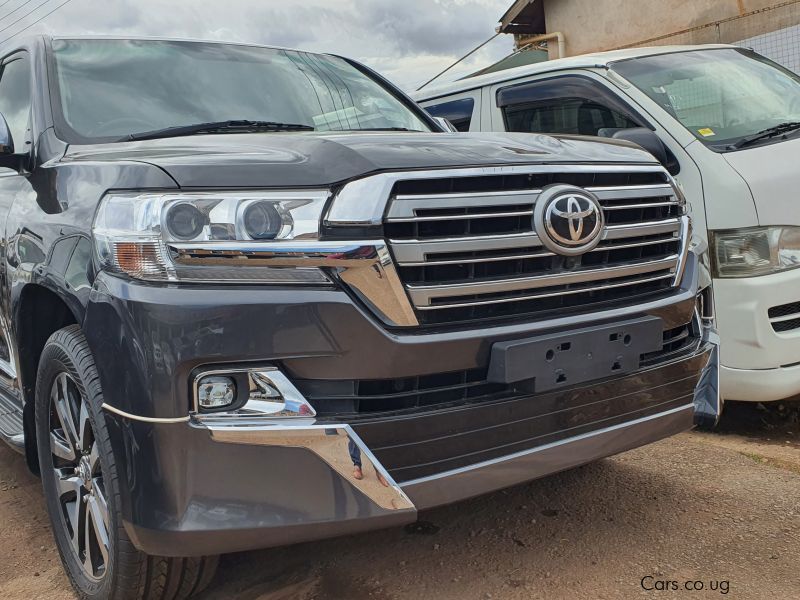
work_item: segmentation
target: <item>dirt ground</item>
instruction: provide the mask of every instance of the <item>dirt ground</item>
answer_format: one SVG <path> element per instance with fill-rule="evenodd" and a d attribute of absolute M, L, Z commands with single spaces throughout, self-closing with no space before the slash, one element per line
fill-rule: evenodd
<path fill-rule="evenodd" d="M 598 598 L 800 598 L 800 408 L 766 411 L 752 405 L 730 405 L 719 433 L 688 433 L 598 463 L 464 503 L 423 514 L 421 525 L 280 549 L 225 556 L 210 589 L 201 597 L 205 600 L 237 599 L 248 600 L 340 599 L 344 600 Z M 0 564 L 0 598 L 72 598 L 51 538 L 38 480 L 27 473 L 21 458 L 4 447 L 0 449 L 0 532 L 4 557 Z"/>

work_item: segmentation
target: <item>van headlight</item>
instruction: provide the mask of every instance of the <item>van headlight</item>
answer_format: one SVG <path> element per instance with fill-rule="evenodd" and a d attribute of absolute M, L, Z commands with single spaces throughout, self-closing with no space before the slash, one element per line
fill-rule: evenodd
<path fill-rule="evenodd" d="M 714 252 L 714 276 L 722 278 L 735 278 L 759 276 L 800 267 L 800 227 L 764 227 L 716 232 L 712 233 Z"/>
<path fill-rule="evenodd" d="M 328 190 L 255 192 L 111 193 L 103 198 L 95 218 L 93 233 L 97 255 L 102 268 L 138 279 L 153 281 L 234 281 L 246 283 L 330 283 L 329 279 L 320 268 L 297 266 L 306 248 L 318 241 L 321 218 L 329 195 Z M 273 258 L 287 256 L 293 260 L 263 260 L 267 256 Z"/>

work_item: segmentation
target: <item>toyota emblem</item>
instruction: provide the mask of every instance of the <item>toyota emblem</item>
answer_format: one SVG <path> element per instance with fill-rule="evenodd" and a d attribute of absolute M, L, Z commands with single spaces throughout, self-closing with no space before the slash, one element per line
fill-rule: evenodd
<path fill-rule="evenodd" d="M 592 194 L 583 189 L 567 185 L 554 185 L 544 189 L 537 201 L 534 209 L 533 224 L 543 246 L 555 253 L 570 256 L 580 255 L 593 249 L 600 243 L 605 225 L 603 211 L 598 199 Z"/>

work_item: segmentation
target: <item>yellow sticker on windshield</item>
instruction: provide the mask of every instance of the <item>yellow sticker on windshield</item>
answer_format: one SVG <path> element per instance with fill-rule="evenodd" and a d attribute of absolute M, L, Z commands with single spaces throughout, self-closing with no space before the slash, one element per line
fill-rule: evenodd
<path fill-rule="evenodd" d="M 712 128 L 703 128 L 698 130 L 698 133 L 704 137 L 708 137 L 716 135 Z"/>

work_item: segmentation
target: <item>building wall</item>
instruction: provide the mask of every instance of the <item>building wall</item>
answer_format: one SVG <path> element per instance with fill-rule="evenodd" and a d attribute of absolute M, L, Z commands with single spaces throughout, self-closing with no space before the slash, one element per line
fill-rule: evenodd
<path fill-rule="evenodd" d="M 567 55 L 574 55 L 635 45 L 640 45 L 649 40 L 698 27 L 698 30 L 684 33 L 682 43 L 731 43 L 774 30 L 774 26 L 765 25 L 763 31 L 749 23 L 746 31 L 738 31 L 737 20 L 727 22 L 725 27 L 700 27 L 777 5 L 786 4 L 786 1 L 772 0 L 544 0 L 547 30 L 551 32 L 561 31 L 565 34 Z M 557 58 L 556 44 L 550 44 L 550 58 Z M 517 43 L 525 43 L 521 38 Z"/>

